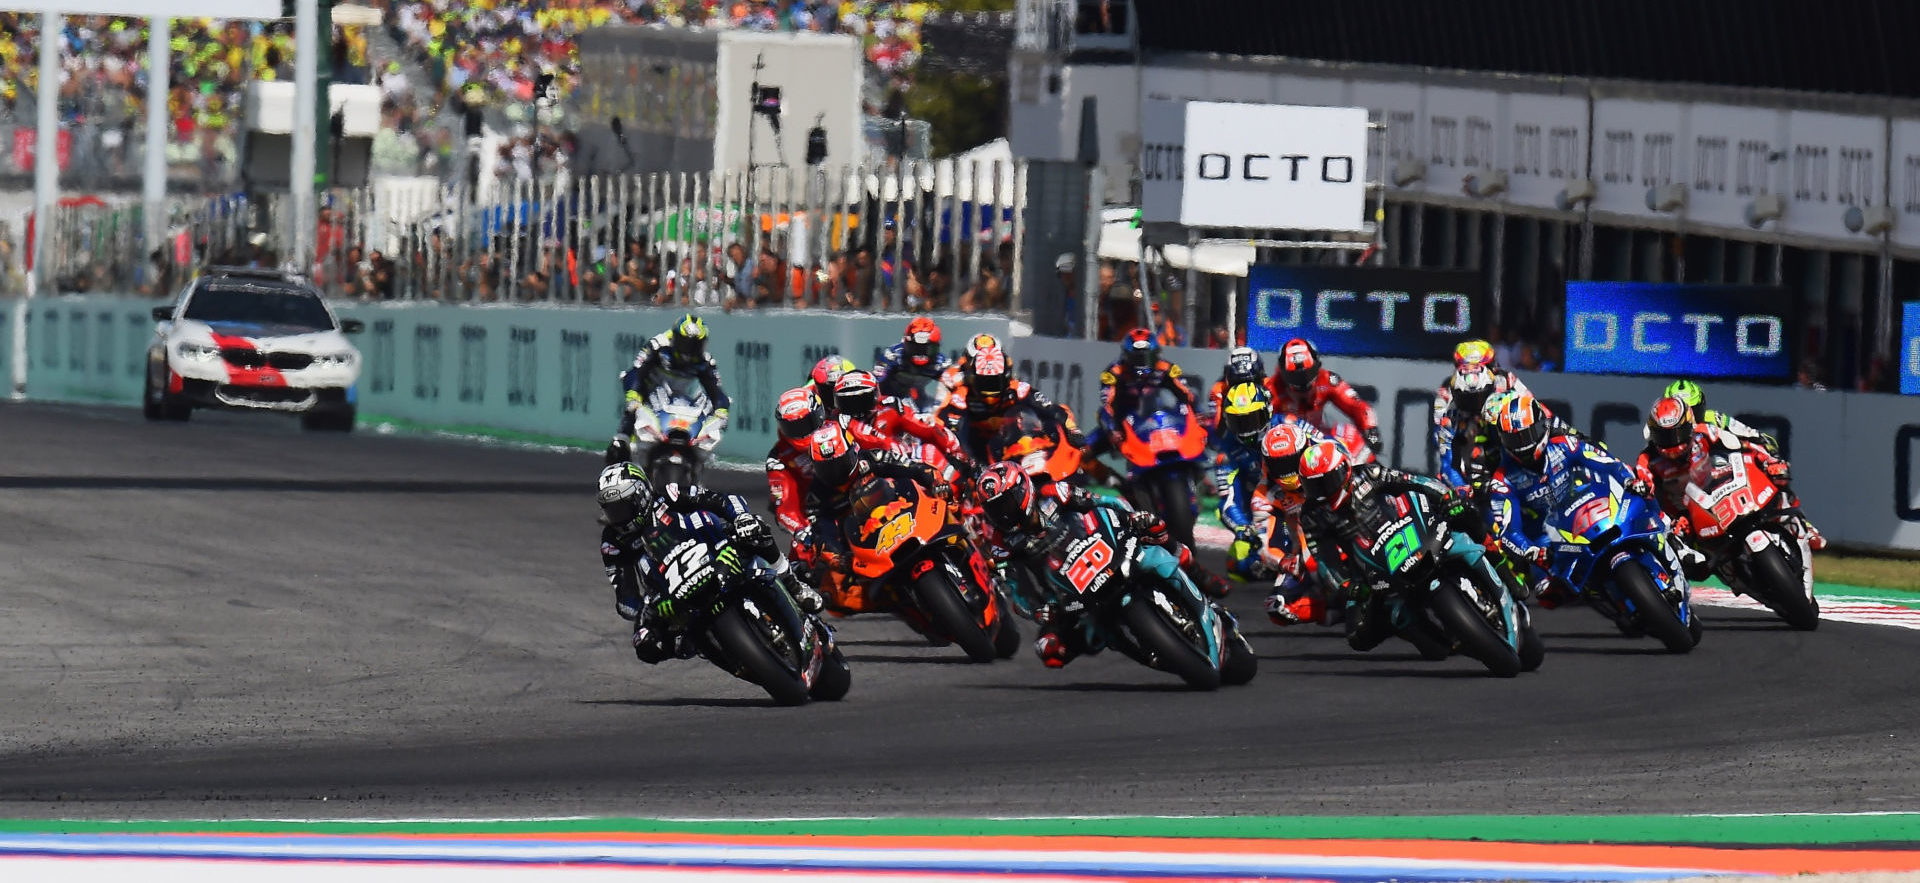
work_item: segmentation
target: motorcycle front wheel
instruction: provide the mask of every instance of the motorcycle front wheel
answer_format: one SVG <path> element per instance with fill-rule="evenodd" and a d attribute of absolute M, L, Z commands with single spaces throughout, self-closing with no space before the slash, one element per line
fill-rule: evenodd
<path fill-rule="evenodd" d="M 804 704 L 809 700 L 809 691 L 800 674 L 793 666 L 784 661 L 766 631 L 753 622 L 743 608 L 737 605 L 730 605 L 714 618 L 711 628 L 713 638 L 727 658 L 737 667 L 735 674 L 764 688 L 777 706 L 796 706 Z"/>
<path fill-rule="evenodd" d="M 946 568 L 935 566 L 915 581 L 912 591 L 914 602 L 935 628 L 963 650 L 971 661 L 985 663 L 998 657 L 994 637 L 981 627 L 963 596 L 963 588 L 956 586 Z M 1000 626 L 1005 624 L 1003 610 Z"/>
<path fill-rule="evenodd" d="M 1482 662 L 1493 675 L 1499 677 L 1516 677 L 1522 670 L 1522 662 L 1518 654 L 1495 629 L 1476 604 L 1467 598 L 1460 586 L 1444 583 L 1430 595 L 1429 605 L 1452 638 L 1459 642 L 1462 652 Z"/>
<path fill-rule="evenodd" d="M 1632 607 L 1634 619 L 1643 631 L 1659 640 L 1673 653 L 1686 653 L 1692 650 L 1697 641 L 1686 625 L 1680 620 L 1678 612 L 1660 593 L 1653 578 L 1639 562 L 1630 560 L 1623 563 L 1612 572 L 1612 578 L 1620 593 Z"/>
<path fill-rule="evenodd" d="M 1185 637 L 1183 628 L 1177 624 L 1155 603 L 1151 592 L 1137 591 L 1124 609 L 1123 616 L 1137 644 L 1159 662 L 1159 667 L 1180 677 L 1197 690 L 1215 690 L 1221 685 L 1221 674 L 1204 653 Z"/>

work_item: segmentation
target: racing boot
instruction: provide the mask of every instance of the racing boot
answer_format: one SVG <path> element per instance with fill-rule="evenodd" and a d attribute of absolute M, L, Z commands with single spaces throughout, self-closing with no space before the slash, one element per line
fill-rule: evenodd
<path fill-rule="evenodd" d="M 1322 605 L 1307 588 L 1305 584 L 1291 574 L 1285 574 L 1275 581 L 1273 593 L 1266 599 L 1265 608 L 1270 621 L 1280 626 L 1319 621 L 1325 612 Z"/>
<path fill-rule="evenodd" d="M 1539 576 L 1529 584 L 1528 593 L 1542 609 L 1552 610 L 1579 600 L 1579 596 L 1570 589 L 1565 583 L 1550 576 Z"/>
<path fill-rule="evenodd" d="M 677 639 L 670 629 L 661 624 L 652 621 L 652 617 L 644 617 L 636 622 L 632 637 L 632 643 L 636 656 L 641 662 L 651 665 L 656 664 L 676 655 Z"/>
<path fill-rule="evenodd" d="M 624 620 L 637 622 L 644 602 L 636 593 L 626 592 L 616 592 L 616 614 Z"/>
<path fill-rule="evenodd" d="M 1065 666 L 1084 651 L 1078 639 L 1078 616 L 1068 612 L 1059 605 L 1050 603 L 1036 610 L 1036 620 L 1040 625 L 1040 631 L 1034 643 L 1034 650 L 1046 667 L 1057 669 Z"/>

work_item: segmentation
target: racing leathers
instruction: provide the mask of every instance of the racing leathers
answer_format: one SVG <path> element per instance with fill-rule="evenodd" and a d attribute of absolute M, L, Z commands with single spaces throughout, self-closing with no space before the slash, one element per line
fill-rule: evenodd
<path fill-rule="evenodd" d="M 1371 574 L 1354 572 L 1363 543 L 1370 543 L 1384 527 L 1405 515 L 1394 498 L 1409 493 L 1427 497 L 1451 528 L 1480 543 L 1486 538 L 1486 525 L 1468 502 L 1437 480 L 1370 463 L 1353 466 L 1347 498 L 1337 507 L 1322 504 L 1302 506 L 1297 519 L 1315 561 L 1346 600 L 1347 639 L 1354 650 L 1369 650 L 1395 634 L 1411 629 L 1432 629 L 1431 625 L 1382 593 L 1371 590 L 1375 582 Z"/>
<path fill-rule="evenodd" d="M 942 489 L 938 472 L 894 450 L 877 450 L 860 447 L 856 439 L 856 463 L 851 477 L 842 485 L 836 487 L 816 476 L 805 496 L 802 513 L 808 525 L 795 534 L 793 544 L 795 558 L 809 567 L 813 575 L 812 582 L 828 596 L 828 610 L 841 615 L 863 612 L 870 606 L 862 587 L 849 580 L 849 548 L 844 534 L 843 521 L 849 515 L 855 488 L 869 477 L 905 478 L 933 491 Z"/>
<path fill-rule="evenodd" d="M 1697 415 L 1701 421 L 1731 433 L 1743 442 L 1758 445 L 1771 455 L 1777 457 L 1779 453 L 1778 441 L 1770 434 L 1762 432 L 1724 412 L 1706 408 L 1703 414 Z"/>
<path fill-rule="evenodd" d="M 1167 551 L 1174 557 L 1180 570 L 1203 591 L 1223 589 L 1219 577 L 1201 567 L 1188 547 L 1172 536 L 1159 516 L 1135 510 L 1121 500 L 1101 498 L 1087 491 L 1056 483 L 1034 490 L 1038 495 L 1036 524 L 1024 530 L 1004 530 L 983 519 L 979 523 L 981 547 L 997 567 L 1022 566 L 1043 574 L 1049 568 L 1049 553 L 1062 538 L 1061 519 L 1103 508 L 1119 513 L 1119 518 L 1141 534 L 1142 539 Z M 1056 667 L 1089 650 L 1083 629 L 1076 627 L 1084 610 L 1077 597 L 1060 597 L 1051 590 L 1049 582 L 1009 579 L 1001 580 L 1016 593 L 1035 588 L 1046 596 L 1015 598 L 1017 609 L 1032 610 L 1043 631 L 1035 645 L 1050 666 Z"/>
<path fill-rule="evenodd" d="M 901 398 L 923 410 L 928 410 L 938 395 L 938 391 L 927 388 L 929 383 L 944 383 L 949 370 L 955 366 L 953 359 L 944 352 L 934 354 L 927 365 L 917 365 L 907 359 L 905 342 L 897 342 L 885 349 L 872 371 L 882 397 Z"/>
<path fill-rule="evenodd" d="M 1219 500 L 1218 515 L 1224 527 L 1233 533 L 1235 540 L 1229 548 L 1228 574 L 1248 580 L 1274 575 L 1274 564 L 1292 553 L 1290 542 L 1279 557 L 1261 552 L 1274 539 L 1269 537 L 1267 519 L 1274 491 L 1264 481 L 1264 463 L 1261 451 L 1243 442 L 1235 435 L 1216 428 L 1212 434 L 1212 447 L 1219 455 L 1212 468 L 1214 487 Z M 1299 423 L 1313 441 L 1327 440 L 1320 432 L 1294 415 L 1275 417 L 1270 427 L 1285 422 Z M 1286 530 L 1281 530 L 1278 541 L 1286 544 Z"/>
<path fill-rule="evenodd" d="M 790 534 L 797 535 L 808 527 L 804 504 L 812 481 L 813 465 L 809 450 L 804 442 L 780 436 L 769 451 L 765 467 L 769 486 L 770 508 L 780 526 Z"/>
<path fill-rule="evenodd" d="M 1382 450 L 1382 442 L 1375 413 L 1371 406 L 1339 374 L 1323 368 L 1303 392 L 1296 392 L 1278 372 L 1268 378 L 1268 386 L 1275 415 L 1293 414 L 1325 434 L 1332 429 L 1323 412 L 1330 404 L 1349 419 L 1361 432 L 1370 448 L 1377 454 Z"/>
<path fill-rule="evenodd" d="M 1537 468 L 1530 468 L 1504 452 L 1487 485 L 1490 522 L 1500 547 L 1512 562 L 1523 562 L 1536 586 L 1546 577 L 1550 554 L 1544 538 L 1544 520 L 1556 504 L 1555 480 L 1570 481 L 1569 470 L 1583 469 L 1599 478 L 1615 480 L 1634 493 L 1651 492 L 1632 470 L 1596 444 L 1570 435 L 1550 435 L 1541 444 Z"/>
<path fill-rule="evenodd" d="M 1075 424 L 1072 414 L 1024 381 L 1012 380 L 1006 393 L 990 400 L 975 394 L 964 384 L 956 388 L 939 413 L 939 417 L 957 438 L 964 452 L 978 463 L 986 459 L 988 447 L 1004 426 L 1024 408 L 1040 416 L 1051 427 L 1065 427 L 1068 443 L 1084 448 L 1087 441 Z"/>
<path fill-rule="evenodd" d="M 674 656 L 687 659 L 693 651 L 661 622 L 666 611 L 660 607 L 673 587 L 657 584 L 653 557 L 670 550 L 657 547 L 655 525 L 671 523 L 676 517 L 705 512 L 730 525 L 730 534 L 741 550 L 766 560 L 775 572 L 777 580 L 803 611 L 812 612 L 820 608 L 819 595 L 795 576 L 762 519 L 752 514 L 744 497 L 716 492 L 697 486 L 670 486 L 654 496 L 648 516 L 624 526 L 607 525 L 603 528 L 601 553 L 607 579 L 613 588 L 619 613 L 634 620 L 633 646 L 639 660 L 653 664 Z"/>
<path fill-rule="evenodd" d="M 620 438 L 632 435 L 635 428 L 635 407 L 644 401 L 657 387 L 674 378 L 697 381 L 716 417 L 726 422 L 731 403 L 722 386 L 717 366 L 711 355 L 702 355 L 697 362 L 688 363 L 673 350 L 669 333 L 662 333 L 649 340 L 637 353 L 632 367 L 622 375 L 626 403 L 620 426 Z"/>
<path fill-rule="evenodd" d="M 1120 424 L 1131 414 L 1141 401 L 1152 396 L 1155 391 L 1165 389 L 1192 408 L 1196 405 L 1193 393 L 1181 379 L 1183 370 L 1177 365 L 1162 359 L 1148 369 L 1134 369 L 1118 359 L 1105 368 L 1101 376 L 1101 408 L 1097 427 L 1088 436 L 1088 453 L 1096 457 L 1114 450 L 1116 439 L 1123 430 Z"/>
<path fill-rule="evenodd" d="M 1461 403 L 1452 385 L 1453 375 L 1437 389 L 1432 405 L 1433 425 L 1432 433 L 1439 460 L 1438 478 L 1457 489 L 1469 487 L 1472 483 L 1465 473 L 1463 451 L 1455 449 L 1476 443 L 1497 445 L 1499 440 L 1485 427 L 1482 412 L 1485 403 L 1510 393 L 1531 393 L 1518 376 L 1504 369 L 1488 368 L 1492 387 L 1483 394 L 1478 402 Z M 1542 411 L 1550 421 L 1550 431 L 1556 434 L 1565 434 L 1566 428 L 1541 406 Z"/>
<path fill-rule="evenodd" d="M 1790 487 L 1791 473 L 1789 464 L 1760 444 L 1710 423 L 1695 423 L 1687 447 L 1677 456 L 1668 456 L 1651 445 L 1641 452 L 1634 467 L 1635 474 L 1652 487 L 1660 508 L 1674 523 L 1676 533 L 1685 539 L 1691 539 L 1696 526 L 1691 524 L 1685 493 L 1692 479 L 1691 472 L 1692 461 L 1700 451 L 1717 444 L 1744 452 L 1772 479 L 1784 499 L 1782 508 L 1790 517 L 1785 522 L 1816 551 L 1825 547 L 1825 540 L 1799 507 L 1799 500 Z"/>
<path fill-rule="evenodd" d="M 949 473 L 966 474 L 972 472 L 972 464 L 952 430 L 937 420 L 914 409 L 905 401 L 883 396 L 864 419 L 842 414 L 839 419 L 857 445 L 866 450 L 894 450 L 934 467 L 940 474 L 942 481 L 951 481 L 955 476 Z"/>

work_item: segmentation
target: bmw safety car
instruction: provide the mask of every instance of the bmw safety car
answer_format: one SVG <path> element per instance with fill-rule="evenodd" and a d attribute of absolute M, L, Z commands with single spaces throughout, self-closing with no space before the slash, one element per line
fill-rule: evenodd
<path fill-rule="evenodd" d="M 299 413 L 306 429 L 350 431 L 356 414 L 355 385 L 361 369 L 362 357 L 345 335 L 363 330 L 359 320 L 337 320 L 314 290 L 297 277 L 271 270 L 213 267 L 194 280 L 176 304 L 154 307 L 155 337 L 149 348 L 144 400 L 145 416 L 151 420 L 187 421 L 195 408 L 222 408 Z"/>

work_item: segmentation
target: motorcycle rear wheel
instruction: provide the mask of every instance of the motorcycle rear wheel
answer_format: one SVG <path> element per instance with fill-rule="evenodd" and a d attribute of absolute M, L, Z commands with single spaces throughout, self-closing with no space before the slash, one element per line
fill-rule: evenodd
<path fill-rule="evenodd" d="M 1190 548 L 1194 545 L 1194 533 L 1197 516 L 1192 500 L 1193 493 L 1189 474 L 1183 469 L 1168 469 L 1154 477 L 1149 493 L 1154 498 L 1160 511 L 1156 513 L 1164 520 L 1171 535 Z"/>
<path fill-rule="evenodd" d="M 764 688 L 777 706 L 798 706 L 808 702 L 808 689 L 799 674 L 783 661 L 763 630 L 750 621 L 744 609 L 737 606 L 729 606 L 714 618 L 711 630 L 714 639 L 729 660 L 739 667 L 738 675 Z"/>
<path fill-rule="evenodd" d="M 1478 607 L 1464 595 L 1457 585 L 1443 585 L 1430 596 L 1429 605 L 1452 638 L 1459 642 L 1462 652 L 1482 662 L 1493 676 L 1506 678 L 1518 676 L 1523 667 L 1519 655 L 1490 624 Z"/>
<path fill-rule="evenodd" d="M 992 662 L 997 656 L 995 641 L 977 622 L 974 614 L 964 598 L 962 589 L 955 585 L 944 567 L 934 567 L 914 581 L 912 592 L 915 603 L 935 628 L 960 647 L 971 661 L 982 663 Z"/>
<path fill-rule="evenodd" d="M 1671 653 L 1689 653 L 1697 642 L 1690 630 L 1680 619 L 1676 609 L 1669 604 L 1659 591 L 1651 575 L 1636 561 L 1626 561 L 1612 572 L 1612 577 L 1620 592 L 1635 609 L 1633 616 L 1643 631 L 1661 641 Z"/>
<path fill-rule="evenodd" d="M 1247 684 L 1256 676 L 1258 668 L 1258 658 L 1247 639 L 1236 629 L 1231 629 L 1223 651 L 1224 657 L 1220 673 L 1220 680 L 1223 685 L 1234 686 Z"/>
<path fill-rule="evenodd" d="M 1803 581 L 1790 565 L 1785 554 L 1776 548 L 1769 547 L 1751 557 L 1750 568 L 1763 602 L 1795 630 L 1811 631 L 1817 629 L 1819 622 L 1819 603 L 1804 592 Z"/>
<path fill-rule="evenodd" d="M 1159 662 L 1159 667 L 1180 677 L 1195 689 L 1206 691 L 1217 689 L 1222 683 L 1221 673 L 1204 654 L 1185 639 L 1180 630 L 1152 600 L 1152 593 L 1138 590 L 1124 609 L 1123 616 L 1137 644 Z"/>

